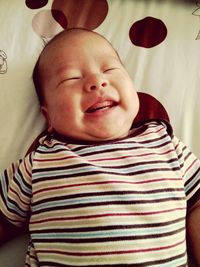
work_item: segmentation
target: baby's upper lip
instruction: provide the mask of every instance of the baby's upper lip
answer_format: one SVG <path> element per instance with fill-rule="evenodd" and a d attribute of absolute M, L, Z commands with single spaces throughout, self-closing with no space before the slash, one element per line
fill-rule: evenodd
<path fill-rule="evenodd" d="M 93 103 L 88 107 L 86 108 L 85 113 L 91 113 L 96 110 L 99 110 L 103 108 L 116 106 L 118 103 L 119 102 L 110 97 L 102 97 L 100 98 Z"/>

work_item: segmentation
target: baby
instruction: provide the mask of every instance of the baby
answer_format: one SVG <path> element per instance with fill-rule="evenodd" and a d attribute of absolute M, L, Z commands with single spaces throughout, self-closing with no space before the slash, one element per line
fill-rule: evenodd
<path fill-rule="evenodd" d="M 139 109 L 139 100 L 132 81 L 112 45 L 102 36 L 94 32 L 82 29 L 71 29 L 62 32 L 50 41 L 42 52 L 34 69 L 33 78 L 43 113 L 48 123 L 48 133 L 40 139 L 40 145 L 23 159 L 12 165 L 1 175 L 0 196 L 0 209 L 3 222 L 0 233 L 2 239 L 7 226 L 6 221 L 19 227 L 29 224 L 30 241 L 26 259 L 26 266 L 182 266 L 187 266 L 186 231 L 197 262 L 200 267 L 200 257 L 198 252 L 200 245 L 199 223 L 200 215 L 200 162 L 176 136 L 171 136 L 165 123 L 156 121 L 145 123 L 137 128 L 131 127 Z"/>

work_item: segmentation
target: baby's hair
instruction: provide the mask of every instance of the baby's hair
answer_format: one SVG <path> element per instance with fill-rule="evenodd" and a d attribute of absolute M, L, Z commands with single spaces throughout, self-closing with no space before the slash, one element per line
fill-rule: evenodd
<path fill-rule="evenodd" d="M 40 66 L 40 61 L 41 57 L 46 49 L 50 46 L 56 41 L 63 36 L 67 34 L 70 36 L 72 34 L 78 34 L 86 32 L 89 32 L 97 35 L 104 39 L 105 39 L 105 41 L 109 43 L 116 53 L 121 63 L 122 63 L 120 58 L 117 52 L 114 48 L 113 46 L 105 37 L 98 33 L 88 29 L 82 28 L 69 28 L 71 29 L 64 30 L 59 33 L 52 38 L 45 46 L 41 52 L 37 60 L 34 68 L 33 71 L 32 77 L 36 92 L 41 106 L 43 105 L 45 101 L 44 97 L 42 81 L 42 74 Z"/>
<path fill-rule="evenodd" d="M 44 104 L 44 99 L 42 87 L 41 81 L 41 77 L 39 69 L 39 59 L 41 58 L 38 58 L 38 59 L 33 70 L 33 72 L 32 77 L 35 88 L 38 98 L 39 102 L 41 106 Z"/>

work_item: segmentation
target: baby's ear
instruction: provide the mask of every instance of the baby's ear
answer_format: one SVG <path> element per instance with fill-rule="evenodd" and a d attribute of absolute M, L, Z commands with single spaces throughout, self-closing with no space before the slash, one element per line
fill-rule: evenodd
<path fill-rule="evenodd" d="M 48 128 L 47 128 L 49 133 L 53 131 L 53 127 L 52 127 L 50 118 L 48 114 L 48 110 L 46 106 L 41 106 L 41 112 L 45 118 L 47 122 L 48 126 Z"/>

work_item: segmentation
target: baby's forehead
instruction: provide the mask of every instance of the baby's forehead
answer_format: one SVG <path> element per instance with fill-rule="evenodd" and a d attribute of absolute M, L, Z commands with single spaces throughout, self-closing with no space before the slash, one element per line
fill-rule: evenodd
<path fill-rule="evenodd" d="M 50 65 L 55 64 L 55 60 L 57 60 L 57 57 L 61 57 L 60 55 L 67 52 L 63 58 L 69 57 L 68 59 L 76 57 L 76 49 L 80 51 L 88 46 L 88 42 L 94 44 L 94 47 L 96 54 L 99 53 L 97 57 L 101 57 L 104 52 L 106 53 L 105 56 L 111 55 L 121 62 L 121 60 L 118 54 L 111 44 L 106 38 L 99 34 L 95 32 L 89 31 L 67 31 L 63 32 L 50 41 L 46 46 L 41 54 L 40 59 L 40 67 L 44 70 Z M 70 50 L 73 50 L 73 53 L 70 53 Z M 78 58 L 78 52 L 77 55 Z"/>
<path fill-rule="evenodd" d="M 68 44 L 73 46 L 73 43 L 76 43 L 84 39 L 89 39 L 97 45 L 101 42 L 101 45 L 109 45 L 115 52 L 115 50 L 110 42 L 105 38 L 101 35 L 95 32 L 90 31 L 86 31 L 80 30 L 81 31 L 76 30 L 78 31 L 67 31 L 63 32 L 57 36 L 52 39 L 46 46 L 42 52 L 41 55 L 41 57 L 46 54 L 51 54 L 55 49 L 58 50 L 59 50 L 59 46 L 63 44 L 67 45 Z"/>

